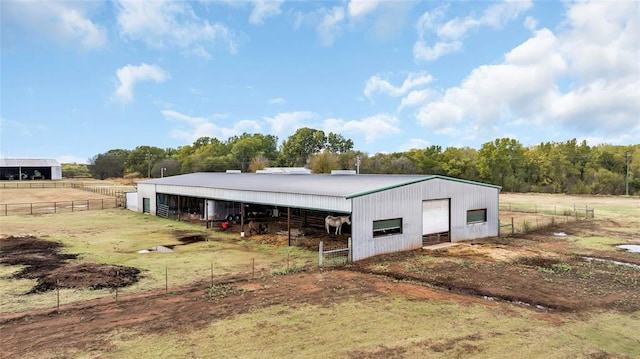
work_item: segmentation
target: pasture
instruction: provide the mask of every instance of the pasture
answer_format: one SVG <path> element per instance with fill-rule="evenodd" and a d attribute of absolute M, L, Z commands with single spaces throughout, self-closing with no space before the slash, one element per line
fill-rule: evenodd
<path fill-rule="evenodd" d="M 617 249 L 616 244 L 640 244 L 640 198 L 501 194 L 501 207 L 539 205 L 539 212 L 503 211 L 505 222 L 512 216 L 540 225 L 523 234 L 473 241 L 438 250 L 421 250 L 372 258 L 338 269 L 317 269 L 317 253 L 298 247 L 262 243 L 260 235 L 244 238 L 233 232 L 216 232 L 199 225 L 177 222 L 117 209 L 56 214 L 0 217 L 0 245 L 12 236 L 62 243 L 58 253 L 77 255 L 64 265 L 101 264 L 140 269 L 140 278 L 130 286 L 98 289 L 60 288 L 61 307 L 56 310 L 56 290 L 26 294 L 39 280 L 14 278 L 26 265 L 0 265 L 0 358 L 38 357 L 43 358 L 172 358 L 181 357 L 204 358 L 426 358 L 514 358 L 634 358 L 640 355 L 640 254 Z M 585 205 L 595 207 L 595 219 L 567 221 L 564 210 Z M 141 253 L 137 251 L 159 245 L 171 247 L 176 251 Z M 552 227 L 541 226 L 553 207 L 557 216 Z"/>

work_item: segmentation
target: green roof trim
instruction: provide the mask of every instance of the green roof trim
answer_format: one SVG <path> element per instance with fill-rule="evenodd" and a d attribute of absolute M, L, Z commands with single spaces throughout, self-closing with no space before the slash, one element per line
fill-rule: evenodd
<path fill-rule="evenodd" d="M 417 183 L 428 181 L 434 179 L 440 179 L 450 181 L 458 182 L 486 187 L 495 188 L 500 191 L 502 187 L 501 186 L 478 182 L 450 177 L 438 175 L 431 175 L 391 186 L 383 187 L 368 191 L 356 193 L 345 196 L 345 199 L 351 199 L 368 195 L 375 193 L 384 191 L 405 186 Z"/>

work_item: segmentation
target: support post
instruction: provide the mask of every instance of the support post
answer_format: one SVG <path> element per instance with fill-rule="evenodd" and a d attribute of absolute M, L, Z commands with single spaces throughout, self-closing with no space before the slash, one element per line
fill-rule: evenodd
<path fill-rule="evenodd" d="M 288 237 L 288 246 L 291 246 L 291 209 L 289 206 L 287 209 L 287 219 Z"/>

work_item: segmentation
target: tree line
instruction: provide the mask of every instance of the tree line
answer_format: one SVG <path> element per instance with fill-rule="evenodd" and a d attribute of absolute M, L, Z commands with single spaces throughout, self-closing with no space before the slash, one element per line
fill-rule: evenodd
<path fill-rule="evenodd" d="M 545 142 L 532 146 L 524 146 L 515 139 L 501 138 L 482 144 L 481 149 L 434 146 L 387 154 L 379 153 L 372 155 L 353 149 L 353 141 L 338 134 L 305 127 L 298 130 L 278 146 L 278 137 L 270 135 L 244 133 L 224 141 L 210 137 L 201 137 L 189 145 L 167 149 L 151 146 L 139 146 L 132 150 L 115 149 L 96 155 L 88 161 L 87 171 L 93 178 L 102 179 L 114 177 L 146 177 L 155 178 L 195 172 L 220 172 L 231 169 L 252 172 L 269 167 L 307 167 L 314 173 L 326 173 L 341 169 L 357 170 L 361 174 L 422 174 L 439 175 L 500 185 L 505 192 L 534 192 L 580 194 L 608 194 L 613 195 L 640 194 L 640 144 L 626 146 L 606 145 L 589 146 L 585 141 L 579 142 L 575 139 L 564 142 Z M 76 165 L 68 170 L 79 171 Z M 69 175 L 63 166 L 64 175 Z"/>

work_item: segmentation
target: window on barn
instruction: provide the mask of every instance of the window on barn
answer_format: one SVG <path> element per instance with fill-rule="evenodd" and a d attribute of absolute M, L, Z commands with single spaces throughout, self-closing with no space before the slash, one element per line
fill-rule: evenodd
<path fill-rule="evenodd" d="M 395 219 L 390 219 L 373 221 L 373 236 L 375 237 L 396 234 L 402 234 L 402 218 L 397 218 Z"/>
<path fill-rule="evenodd" d="M 471 210 L 467 211 L 467 224 L 479 223 L 486 222 L 487 220 L 487 210 L 485 209 L 478 209 L 476 210 Z"/>

